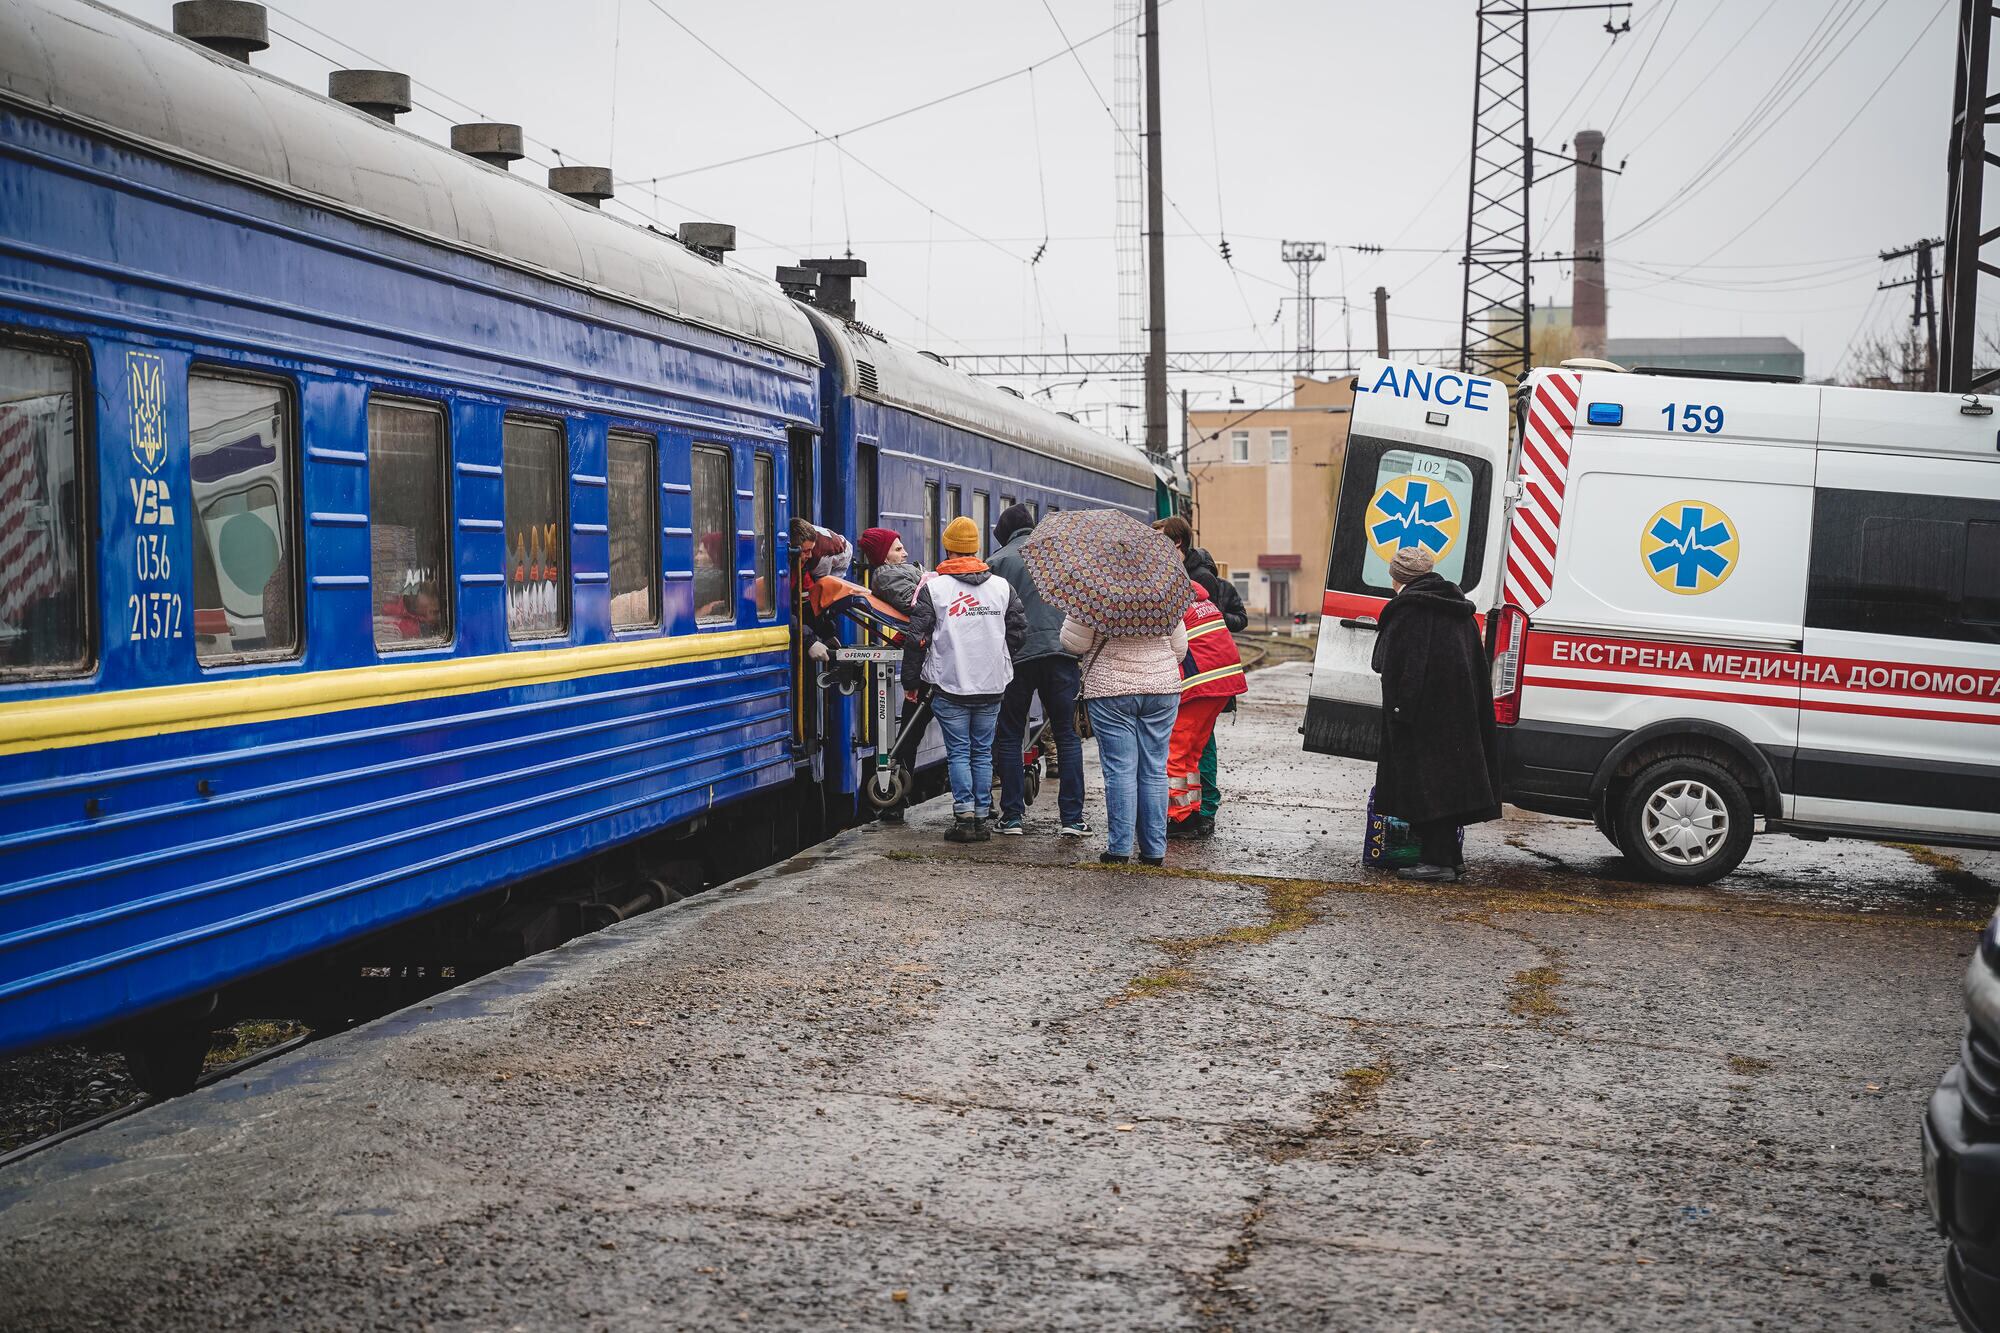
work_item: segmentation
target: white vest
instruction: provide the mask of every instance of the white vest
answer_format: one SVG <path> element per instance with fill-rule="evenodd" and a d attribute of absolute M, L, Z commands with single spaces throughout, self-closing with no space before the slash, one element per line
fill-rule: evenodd
<path fill-rule="evenodd" d="M 1006 614 L 1013 592 L 1005 579 L 995 575 L 975 585 L 963 583 L 949 575 L 935 575 L 925 583 L 922 594 L 930 598 L 936 614 L 936 627 L 925 656 L 922 674 L 924 681 L 947 693 L 959 696 L 1000 695 L 1012 679 L 1013 669 L 1006 639 Z"/>

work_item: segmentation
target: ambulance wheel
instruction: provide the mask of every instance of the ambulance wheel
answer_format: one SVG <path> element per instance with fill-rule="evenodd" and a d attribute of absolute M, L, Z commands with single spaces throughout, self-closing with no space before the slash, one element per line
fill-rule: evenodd
<path fill-rule="evenodd" d="M 1732 872 L 1747 852 L 1754 829 L 1750 800 L 1736 776 L 1709 760 L 1692 757 L 1667 757 L 1644 768 L 1627 783 L 1613 821 L 1619 847 L 1652 878 L 1683 884 L 1708 884 Z"/>

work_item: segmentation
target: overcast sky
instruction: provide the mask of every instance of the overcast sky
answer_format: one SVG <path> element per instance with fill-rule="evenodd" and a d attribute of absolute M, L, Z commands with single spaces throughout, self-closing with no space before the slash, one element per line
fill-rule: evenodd
<path fill-rule="evenodd" d="M 757 269 L 852 248 L 872 269 L 859 294 L 863 320 L 943 352 L 1117 347 L 1114 155 L 1112 37 L 1049 58 L 1114 21 L 1112 0 L 1017 0 L 920 6 L 876 0 L 698 4 L 677 0 L 290 0 L 271 9 L 273 45 L 256 63 L 319 92 L 334 65 L 398 68 L 422 84 L 405 127 L 442 140 L 449 121 L 480 115 L 524 124 L 535 158 L 612 165 L 621 181 L 666 176 L 654 186 L 623 185 L 619 199 L 667 224 L 716 217 L 739 225 L 740 261 Z M 1908 270 L 1875 254 L 1942 231 L 1956 5 L 1952 0 L 1637 0 L 1629 34 L 1609 38 L 1600 12 L 1534 18 L 1531 105 L 1537 142 L 1556 149 L 1583 127 L 1606 131 L 1608 160 L 1630 159 L 1608 190 L 1611 335 L 1786 334 L 1804 346 L 1810 375 L 1832 374 L 1858 332 L 1906 328 L 1909 293 L 1874 290 Z M 1315 278 L 1315 292 L 1353 301 L 1353 342 L 1372 343 L 1372 288 L 1391 291 L 1391 342 L 1400 347 L 1456 345 L 1476 24 L 1474 0 L 1166 0 L 1161 9 L 1170 337 L 1177 348 L 1292 346 L 1291 276 L 1277 256 L 1281 238 L 1396 247 L 1378 257 L 1335 248 Z M 1569 174 L 1535 188 L 1534 249 L 1551 254 L 1570 249 Z M 871 130 L 851 127 L 1040 61 L 1034 71 Z M 1248 378 L 1189 385 L 1216 406 L 1233 385 L 1250 406 L 1280 392 L 1283 380 Z M 1057 405 L 1139 401 L 1138 385 L 1054 388 Z M 1536 304 L 1568 304 L 1569 268 L 1538 266 Z M 170 0 L 115 0 L 119 8 L 166 27 Z M 1319 346 L 1343 342 L 1339 304 L 1321 303 Z M 711 170 L 708 165 L 813 138 L 842 138 Z"/>

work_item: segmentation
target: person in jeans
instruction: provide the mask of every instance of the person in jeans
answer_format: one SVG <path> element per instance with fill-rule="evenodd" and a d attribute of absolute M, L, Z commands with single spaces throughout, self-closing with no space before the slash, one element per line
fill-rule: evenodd
<path fill-rule="evenodd" d="M 1041 599 L 1020 548 L 1032 534 L 1036 522 L 1025 504 L 1014 504 L 1001 512 L 993 528 L 1000 546 L 990 562 L 994 574 L 1007 580 L 1026 607 L 1027 638 L 1014 657 L 1014 676 L 1003 697 L 994 746 L 1000 759 L 1001 809 L 997 832 L 1016 836 L 1024 832 L 1025 772 L 1022 761 L 1026 724 L 1032 700 L 1038 695 L 1055 740 L 1059 779 L 1058 806 L 1060 834 L 1064 836 L 1087 836 L 1092 830 L 1083 818 L 1084 794 L 1082 747 L 1074 725 L 1079 679 L 1077 659 L 1064 651 L 1060 640 L 1064 613 Z"/>
<path fill-rule="evenodd" d="M 1168 796 L 1167 774 L 1169 743 L 1181 697 L 1181 664 L 1188 647 L 1185 625 L 1176 622 L 1170 635 L 1105 635 L 1066 616 L 1061 631 L 1061 646 L 1081 660 L 1081 691 L 1098 745 L 1107 809 L 1107 847 L 1098 859 L 1109 864 L 1130 862 L 1136 844 L 1139 863 L 1156 867 L 1165 863 Z"/>
<path fill-rule="evenodd" d="M 945 740 L 955 819 L 944 839 L 958 844 L 990 839 L 993 740 L 1003 694 L 1013 676 L 1012 657 L 1028 634 L 1024 605 L 1012 587 L 973 554 L 980 544 L 977 526 L 963 515 L 946 525 L 941 538 L 947 557 L 915 596 L 903 668 L 905 682 L 921 681 L 933 690 L 932 710 Z M 918 693 L 907 689 L 906 700 L 914 703 Z"/>

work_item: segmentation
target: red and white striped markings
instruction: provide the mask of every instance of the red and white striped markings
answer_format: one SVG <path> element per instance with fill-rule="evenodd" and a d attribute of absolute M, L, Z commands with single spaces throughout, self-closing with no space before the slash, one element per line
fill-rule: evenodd
<path fill-rule="evenodd" d="M 1519 478 L 1523 486 L 1511 524 L 1502 599 L 1533 613 L 1548 600 L 1552 587 L 1557 541 L 1566 489 L 1576 419 L 1581 395 L 1579 374 L 1561 371 L 1545 373 L 1536 380 L 1522 437 Z"/>

